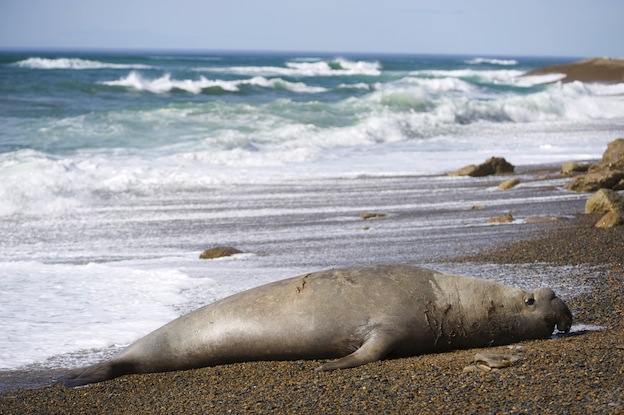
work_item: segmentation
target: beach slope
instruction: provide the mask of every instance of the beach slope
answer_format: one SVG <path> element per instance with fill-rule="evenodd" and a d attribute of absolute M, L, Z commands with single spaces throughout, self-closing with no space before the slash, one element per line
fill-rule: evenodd
<path fill-rule="evenodd" d="M 566 299 L 575 317 L 575 322 L 590 325 L 567 336 L 546 340 L 524 342 L 511 347 L 494 347 L 484 351 L 495 353 L 513 353 L 523 358 L 511 367 L 483 372 L 463 372 L 482 349 L 464 350 L 377 362 L 351 369 L 328 372 L 316 372 L 319 361 L 269 362 L 251 362 L 177 372 L 127 376 L 82 388 L 73 389 L 56 386 L 0 393 L 0 414 L 56 414 L 79 413 L 133 414 L 282 413 L 314 414 L 319 413 L 513 413 L 624 414 L 624 324 L 624 265 L 622 258 L 624 227 L 601 229 L 593 227 L 599 217 L 579 213 L 578 218 L 529 228 L 535 230 L 531 239 L 524 238 L 521 230 L 531 225 L 513 226 L 516 241 L 493 244 L 477 253 L 438 259 L 438 265 L 453 264 L 509 264 L 513 276 L 534 272 L 546 274 L 561 281 L 560 287 L 587 287 L 578 295 Z M 562 202 L 562 208 L 572 213 L 579 212 L 578 200 Z M 489 192 L 508 199 L 509 193 Z"/>

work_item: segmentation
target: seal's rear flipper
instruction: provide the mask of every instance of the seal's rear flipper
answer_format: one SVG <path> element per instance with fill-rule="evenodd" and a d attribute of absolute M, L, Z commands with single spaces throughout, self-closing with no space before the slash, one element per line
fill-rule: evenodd
<path fill-rule="evenodd" d="M 60 384 L 66 387 L 76 387 L 108 380 L 112 379 L 119 376 L 124 373 L 118 370 L 109 362 L 105 362 L 75 370 L 55 380 L 55 384 Z"/>
<path fill-rule="evenodd" d="M 315 369 L 317 371 L 324 371 L 349 368 L 360 366 L 369 363 L 380 360 L 391 352 L 397 343 L 398 339 L 387 334 L 383 335 L 378 334 L 370 338 L 363 343 L 361 347 L 354 352 L 346 356 L 322 365 Z"/>

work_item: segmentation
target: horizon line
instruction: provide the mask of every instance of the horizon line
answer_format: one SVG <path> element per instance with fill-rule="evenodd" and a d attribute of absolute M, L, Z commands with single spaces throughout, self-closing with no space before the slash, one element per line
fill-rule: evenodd
<path fill-rule="evenodd" d="M 244 54 L 257 55 L 264 54 L 287 55 L 307 55 L 311 54 L 322 55 L 365 55 L 398 56 L 445 56 L 468 57 L 500 57 L 533 58 L 581 59 L 596 57 L 604 57 L 597 55 L 558 55 L 536 54 L 506 54 L 484 53 L 450 52 L 394 52 L 366 51 L 342 51 L 267 49 L 231 49 L 189 48 L 127 47 L 109 47 L 35 46 L 0 46 L 0 53 L 38 52 L 43 53 L 128 53 L 165 53 L 180 54 L 184 53 L 201 54 Z"/>

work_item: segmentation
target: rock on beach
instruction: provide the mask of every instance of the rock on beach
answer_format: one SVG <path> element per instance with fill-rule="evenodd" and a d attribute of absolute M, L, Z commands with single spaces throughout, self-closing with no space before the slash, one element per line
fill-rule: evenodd
<path fill-rule="evenodd" d="M 488 223 L 509 223 L 513 222 L 514 218 L 513 218 L 512 214 L 508 213 L 499 216 L 488 219 Z"/>
<path fill-rule="evenodd" d="M 490 175 L 508 174 L 514 172 L 515 167 L 504 158 L 500 157 L 493 157 L 478 165 L 469 165 L 449 173 L 449 175 L 458 176 L 482 177 Z"/>
<path fill-rule="evenodd" d="M 616 190 L 624 190 L 624 138 L 620 138 L 609 143 L 602 157 L 602 161 L 589 166 L 587 173 L 575 177 L 565 185 L 565 189 L 577 192 L 593 192 L 604 188 Z"/>
<path fill-rule="evenodd" d="M 608 212 L 594 225 L 598 228 L 611 228 L 624 225 L 624 215 L 619 212 Z"/>
<path fill-rule="evenodd" d="M 610 189 L 600 189 L 587 200 L 585 207 L 585 213 L 590 214 L 604 214 L 604 216 L 594 225 L 599 228 L 612 228 L 618 226 L 624 225 L 624 196 Z"/>
<path fill-rule="evenodd" d="M 624 212 L 624 196 L 610 189 L 600 189 L 588 199 L 585 205 L 585 213 L 590 214 L 595 213 Z"/>
<path fill-rule="evenodd" d="M 381 218 L 387 216 L 385 213 L 362 212 L 361 212 L 359 215 L 359 216 L 362 220 L 366 220 L 374 218 Z"/>
<path fill-rule="evenodd" d="M 498 185 L 498 189 L 501 190 L 507 190 L 512 188 L 516 186 L 521 182 L 518 178 L 513 178 L 503 182 Z"/>
<path fill-rule="evenodd" d="M 217 246 L 219 247 L 214 247 L 206 250 L 201 253 L 199 257 L 201 259 L 212 259 L 230 256 L 237 254 L 242 253 L 242 251 L 232 247 L 226 246 Z"/>
<path fill-rule="evenodd" d="M 590 166 L 590 164 L 574 161 L 563 162 L 560 173 L 563 175 L 569 175 L 577 173 L 586 173 Z"/>

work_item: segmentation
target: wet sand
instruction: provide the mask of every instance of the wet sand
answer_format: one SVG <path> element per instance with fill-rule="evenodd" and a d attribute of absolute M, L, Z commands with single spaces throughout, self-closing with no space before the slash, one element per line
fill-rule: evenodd
<path fill-rule="evenodd" d="M 569 195 L 560 189 L 561 182 L 552 168 L 545 170 L 526 169 L 519 172 L 523 185 L 505 192 L 496 191 L 492 187 L 510 177 L 459 180 L 464 192 L 447 193 L 455 202 L 437 212 L 436 216 L 398 202 L 415 186 L 413 178 L 393 178 L 393 193 L 385 195 L 388 217 L 358 222 L 358 231 L 366 234 L 365 239 L 326 239 L 327 251 L 345 249 L 339 256 L 326 255 L 329 261 L 347 265 L 360 243 L 364 262 L 409 262 L 453 270 L 481 269 L 480 264 L 499 264 L 507 267 L 507 272 L 523 277 L 527 271 L 541 275 L 558 272 L 550 277 L 562 287 L 570 286 L 565 298 L 579 323 L 603 326 L 603 330 L 580 331 L 572 335 L 547 340 L 523 342 L 512 350 L 524 358 L 510 368 L 480 373 L 461 372 L 479 350 L 466 350 L 378 362 L 354 369 L 317 373 L 318 361 L 272 362 L 252 362 L 171 373 L 128 376 L 78 389 L 68 389 L 57 386 L 9 391 L 0 394 L 0 414 L 108 413 L 113 414 L 229 413 L 476 413 L 624 414 L 624 300 L 624 227 L 597 230 L 592 225 L 599 219 L 581 214 L 586 195 Z M 483 225 L 488 217 L 511 211 L 516 219 L 513 224 Z M 575 218 L 553 222 L 525 223 L 533 215 Z M 41 382 L 52 373 L 13 372 L 10 379 L 39 377 Z M 410 225 L 423 217 L 429 225 L 419 228 L 420 236 L 409 236 Z M 322 265 L 324 260 L 315 255 L 309 264 Z M 510 352 L 507 346 L 492 348 L 491 352 Z M 390 244 L 392 234 L 397 234 L 399 242 Z M 575 295 L 575 287 L 589 287 Z M 311 241 L 300 249 L 308 249 L 316 243 Z M 448 226 L 449 221 L 458 221 L 458 226 Z M 381 187 L 388 189 L 388 178 Z"/>

